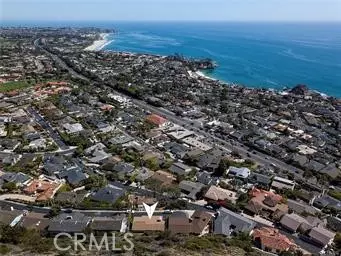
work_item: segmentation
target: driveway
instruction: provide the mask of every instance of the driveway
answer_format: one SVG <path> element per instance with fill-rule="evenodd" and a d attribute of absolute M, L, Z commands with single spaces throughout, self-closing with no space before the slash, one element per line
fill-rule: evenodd
<path fill-rule="evenodd" d="M 29 202 L 35 202 L 36 198 L 36 197 L 29 196 L 20 194 L 2 194 L 4 195 L 0 195 L 0 201 L 11 200 L 19 200 Z"/>

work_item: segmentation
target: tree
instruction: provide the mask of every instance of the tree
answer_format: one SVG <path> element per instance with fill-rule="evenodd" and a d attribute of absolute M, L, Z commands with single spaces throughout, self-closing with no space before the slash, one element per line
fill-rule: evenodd
<path fill-rule="evenodd" d="M 58 214 L 62 211 L 61 210 L 60 206 L 54 206 L 56 205 L 52 206 L 48 214 L 49 217 L 52 218 L 58 215 L 60 215 Z"/>
<path fill-rule="evenodd" d="M 224 175 L 226 171 L 229 167 L 229 160 L 227 159 L 222 159 L 220 162 L 218 167 L 214 173 L 215 176 L 219 177 Z"/>
<path fill-rule="evenodd" d="M 8 191 L 9 192 L 11 192 L 17 189 L 17 187 L 15 183 L 13 182 L 9 182 L 5 183 L 2 187 L 4 189 Z"/>
<path fill-rule="evenodd" d="M 159 169 L 159 165 L 158 160 L 156 157 L 152 157 L 152 158 L 147 159 L 145 163 L 145 166 L 151 170 L 153 171 L 157 171 Z"/>
<path fill-rule="evenodd" d="M 187 178 L 190 179 L 194 178 L 196 176 L 197 170 L 195 168 L 191 168 L 193 169 L 187 174 Z"/>
<path fill-rule="evenodd" d="M 228 245 L 231 246 L 235 246 L 241 248 L 247 252 L 251 252 L 252 251 L 253 243 L 251 237 L 246 233 L 238 233 L 237 235 L 228 240 Z"/>
<path fill-rule="evenodd" d="M 101 188 L 107 185 L 107 181 L 104 177 L 97 175 L 90 175 L 83 183 L 85 187 L 86 190 L 88 190 L 96 188 Z"/>
<path fill-rule="evenodd" d="M 341 250 L 341 233 L 338 232 L 335 237 L 334 240 L 334 245 L 337 250 Z"/>
<path fill-rule="evenodd" d="M 252 166 L 256 163 L 250 159 L 246 159 L 244 163 L 249 166 Z"/>
<path fill-rule="evenodd" d="M 249 201 L 250 199 L 250 197 L 248 193 L 244 193 L 240 194 L 240 195 L 237 200 L 237 202 L 241 203 L 245 203 Z"/>
<path fill-rule="evenodd" d="M 228 99 L 228 90 L 227 86 L 224 86 L 222 90 L 221 89 L 220 100 L 223 101 Z"/>
<path fill-rule="evenodd" d="M 7 226 L 2 226 L 0 229 L 1 233 L 0 240 L 1 243 L 19 244 L 21 240 L 22 236 L 21 238 L 24 229 L 23 228 L 18 226 L 12 227 L 5 225 Z"/>

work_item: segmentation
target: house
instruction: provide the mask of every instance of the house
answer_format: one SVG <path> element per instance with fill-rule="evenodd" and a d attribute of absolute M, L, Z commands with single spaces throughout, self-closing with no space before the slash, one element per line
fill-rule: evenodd
<path fill-rule="evenodd" d="M 277 220 L 279 220 L 284 214 L 288 213 L 288 206 L 282 202 L 283 198 L 281 195 L 276 194 L 272 192 L 254 188 L 249 193 L 251 198 L 248 203 L 245 207 L 245 211 L 253 215 L 260 215 L 266 218 Z"/>
<path fill-rule="evenodd" d="M 143 167 L 141 168 L 136 170 L 135 175 L 136 173 L 135 180 L 138 181 L 142 182 L 150 178 L 154 175 L 154 172 L 145 167 Z"/>
<path fill-rule="evenodd" d="M 55 197 L 54 200 L 57 202 L 61 202 L 70 204 L 74 205 L 75 204 L 81 203 L 84 199 L 88 192 L 84 190 L 77 192 L 70 192 L 72 191 L 66 192 L 58 192 Z"/>
<path fill-rule="evenodd" d="M 298 214 L 302 214 L 305 213 L 313 215 L 315 215 L 318 211 L 317 209 L 309 205 L 304 202 L 296 200 L 288 199 L 287 200 L 287 204 L 289 208 L 289 209 Z"/>
<path fill-rule="evenodd" d="M 241 215 L 231 211 L 225 208 L 220 208 L 219 211 L 220 213 L 214 222 L 214 228 L 213 233 L 216 234 L 220 234 L 228 236 L 230 236 L 234 234 L 243 233 L 249 233 L 255 228 L 256 224 L 256 223 L 249 219 Z"/>
<path fill-rule="evenodd" d="M 292 155 L 291 160 L 293 163 L 293 164 L 297 165 L 301 167 L 305 165 L 309 160 L 308 159 L 305 155 L 301 155 L 301 154 L 296 153 Z"/>
<path fill-rule="evenodd" d="M 43 165 L 44 173 L 45 173 L 50 176 L 53 176 L 58 173 L 64 170 L 69 164 L 67 160 L 62 156 L 52 155 L 44 155 L 43 161 Z"/>
<path fill-rule="evenodd" d="M 326 208 L 333 209 L 337 211 L 341 211 L 341 201 L 334 198 L 328 195 L 322 195 L 314 200 L 313 205 L 314 206 L 320 209 Z"/>
<path fill-rule="evenodd" d="M 334 179 L 341 175 L 341 171 L 340 168 L 339 168 L 334 164 L 336 163 L 331 163 L 333 164 L 330 164 L 324 168 L 319 171 L 320 173 L 325 174 L 329 176 L 333 179 Z"/>
<path fill-rule="evenodd" d="M 310 160 L 309 162 L 304 165 L 304 168 L 308 169 L 315 172 L 320 172 L 324 167 L 325 169 L 325 165 L 322 164 L 314 160 Z"/>
<path fill-rule="evenodd" d="M 153 216 L 150 218 L 147 216 L 140 216 L 138 217 L 134 217 L 132 225 L 131 231 L 136 232 L 156 231 L 164 231 L 165 229 L 165 221 L 162 216 Z"/>
<path fill-rule="evenodd" d="M 319 192 L 315 191 L 309 191 L 301 188 L 300 191 L 297 196 L 298 198 L 299 199 L 310 205 L 312 205 L 314 201 L 320 194 Z M 307 183 L 306 182 L 303 186 L 307 189 L 311 189 Z"/>
<path fill-rule="evenodd" d="M 16 164 L 21 160 L 22 156 L 23 155 L 19 154 L 11 153 L 12 154 L 7 154 L 7 156 L 2 159 L 2 164 L 6 165 L 10 165 L 12 166 Z"/>
<path fill-rule="evenodd" d="M 45 218 L 45 214 L 34 212 L 25 212 L 20 220 L 16 225 L 22 227 L 26 229 L 33 229 L 41 231 L 45 230 L 48 226 L 50 222 L 51 221 L 47 218 Z"/>
<path fill-rule="evenodd" d="M 63 213 L 57 216 L 51 220 L 49 224 L 48 231 L 51 234 L 55 234 L 62 233 L 62 232 L 74 234 L 75 233 L 83 233 L 90 223 L 91 219 L 91 217 L 85 215 L 79 212 L 75 212 L 71 213 Z"/>
<path fill-rule="evenodd" d="M 0 177 L 0 180 L 4 183 L 12 182 L 12 183 L 16 184 L 17 187 L 22 187 L 27 185 L 32 179 L 33 178 L 28 175 L 20 172 L 16 173 L 10 172 L 5 172 L 7 173 L 3 173 Z"/>
<path fill-rule="evenodd" d="M 24 139 L 25 139 L 30 142 L 34 141 L 41 138 L 40 133 L 36 132 L 35 133 L 35 129 L 33 132 L 30 132 L 23 135 Z"/>
<path fill-rule="evenodd" d="M 327 219 L 327 227 L 332 230 L 336 232 L 341 232 L 341 218 L 333 216 L 328 216 Z"/>
<path fill-rule="evenodd" d="M 249 183 L 254 184 L 257 186 L 261 188 L 265 188 L 266 189 L 270 188 L 270 185 L 272 181 L 272 176 L 270 176 L 258 173 L 252 172 L 248 180 Z"/>
<path fill-rule="evenodd" d="M 102 163 L 106 160 L 112 155 L 110 154 L 109 154 L 102 150 L 96 150 L 92 153 L 92 157 L 88 158 L 88 160 L 90 163 L 94 163 L 98 164 Z"/>
<path fill-rule="evenodd" d="M 113 168 L 113 172 L 114 171 L 122 175 L 127 175 L 133 172 L 135 168 L 132 164 L 127 163 L 123 162 L 121 162 L 117 163 Z"/>
<path fill-rule="evenodd" d="M 184 157 L 184 159 L 189 161 L 192 162 L 197 162 L 200 158 L 201 156 L 205 154 L 206 153 L 202 150 L 198 148 L 194 148 L 192 149 L 187 151 Z"/>
<path fill-rule="evenodd" d="M 172 174 L 161 170 L 159 170 L 154 173 L 154 175 L 150 178 L 157 181 L 161 183 L 161 186 L 168 186 L 170 185 L 176 181 L 176 177 Z"/>
<path fill-rule="evenodd" d="M 127 228 L 128 220 L 125 214 L 120 214 L 122 215 L 116 215 L 112 217 L 94 217 L 90 225 L 91 230 L 98 234 L 98 233 L 107 232 L 118 231 L 122 233 L 126 232 Z"/>
<path fill-rule="evenodd" d="M 148 205 L 152 205 L 157 202 L 156 198 L 144 196 L 134 195 L 135 194 L 130 194 L 129 196 L 128 194 L 128 199 L 130 204 L 131 204 L 133 208 L 144 209 L 143 203 L 147 204 Z"/>
<path fill-rule="evenodd" d="M 168 120 L 160 116 L 155 114 L 152 114 L 147 116 L 146 121 L 155 126 L 159 128 L 161 128 L 167 126 L 169 124 Z"/>
<path fill-rule="evenodd" d="M 29 143 L 28 148 L 36 150 L 44 150 L 47 146 L 47 140 L 43 138 L 38 138 L 40 139 L 33 140 Z"/>
<path fill-rule="evenodd" d="M 210 232 L 210 226 L 212 219 L 212 214 L 206 211 L 200 210 L 196 210 L 191 217 L 192 221 L 192 233 L 199 234 L 206 234 Z"/>
<path fill-rule="evenodd" d="M 259 228 L 254 230 L 251 234 L 251 235 L 257 246 L 258 247 L 263 250 L 266 251 L 278 254 L 282 252 L 289 251 L 295 251 L 299 248 L 298 247 L 294 242 L 284 235 L 280 233 L 278 229 L 267 227 L 262 227 L 264 228 Z"/>
<path fill-rule="evenodd" d="M 322 247 L 324 247 L 332 243 L 333 240 L 336 234 L 320 226 L 319 226 L 311 229 L 308 235 L 312 242 Z"/>
<path fill-rule="evenodd" d="M 317 227 L 324 227 L 325 225 L 325 221 L 313 216 L 308 216 L 305 218 L 305 222 L 301 223 L 297 231 L 298 232 L 301 234 L 301 238 L 304 240 L 307 240 L 307 238 L 306 234 L 308 234 L 311 230 L 312 228 Z M 309 238 L 308 237 L 308 242 L 309 242 Z"/>
<path fill-rule="evenodd" d="M 188 175 L 191 171 L 192 169 L 191 167 L 184 164 L 180 162 L 176 162 L 174 163 L 173 163 L 171 167 L 170 166 L 169 171 L 177 175 L 182 176 Z"/>
<path fill-rule="evenodd" d="M 221 151 L 217 150 L 212 150 L 210 151 L 209 151 L 200 156 L 196 164 L 200 169 L 206 170 L 212 172 L 213 172 L 218 168 L 222 158 L 222 154 Z"/>
<path fill-rule="evenodd" d="M 101 165 L 101 169 L 102 169 L 108 172 L 112 172 L 113 171 L 116 164 L 122 161 L 122 159 L 118 156 L 112 156 L 105 160 L 105 162 Z"/>
<path fill-rule="evenodd" d="M 287 179 L 277 176 L 275 176 L 271 185 L 272 188 L 280 190 L 286 189 L 291 190 L 293 190 L 295 186 L 295 182 L 291 180 Z"/>
<path fill-rule="evenodd" d="M 125 134 L 119 134 L 111 138 L 108 142 L 109 144 L 116 145 L 121 145 L 125 144 L 134 140 L 134 138 Z"/>
<path fill-rule="evenodd" d="M 236 192 L 225 189 L 212 185 L 211 185 L 205 195 L 204 194 L 205 199 L 209 200 L 218 201 L 223 201 L 227 200 L 233 203 L 235 203 L 238 198 Z"/>
<path fill-rule="evenodd" d="M 16 139 L 2 138 L 0 141 L 0 151 L 7 152 L 12 152 L 22 143 Z"/>
<path fill-rule="evenodd" d="M 19 219 L 23 216 L 23 212 L 22 211 L 11 209 L 13 210 L 0 209 L 0 224 L 13 226 L 17 223 L 18 217 L 19 216 L 21 216 Z"/>
<path fill-rule="evenodd" d="M 199 210 L 193 211 L 189 211 L 177 211 L 171 214 L 168 219 L 168 229 L 171 233 L 184 234 L 194 234 L 201 235 L 209 233 L 212 222 L 213 217 L 211 213 L 205 211 Z"/>
<path fill-rule="evenodd" d="M 170 215 L 168 219 L 168 229 L 171 233 L 175 233 L 188 234 L 192 233 L 192 220 L 191 218 L 192 212 L 188 211 L 176 211 Z"/>
<path fill-rule="evenodd" d="M 113 204 L 121 197 L 125 194 L 125 191 L 123 189 L 109 186 L 105 187 L 100 189 L 91 196 L 91 200 L 97 201 L 101 201 Z"/>
<path fill-rule="evenodd" d="M 219 182 L 219 178 L 217 177 L 213 177 L 210 172 L 204 171 L 200 171 L 202 172 L 197 172 L 196 176 L 196 180 L 201 183 L 205 185 L 217 185 Z"/>
<path fill-rule="evenodd" d="M 188 148 L 185 146 L 176 142 L 170 142 L 163 145 L 163 146 L 165 150 L 169 152 L 174 156 L 181 159 L 185 157 L 187 150 L 188 152 Z"/>
<path fill-rule="evenodd" d="M 192 131 L 190 131 L 181 127 L 182 128 L 178 128 L 178 126 L 175 131 L 168 132 L 167 135 L 173 139 L 176 140 L 180 140 L 187 137 L 191 136 L 195 133 Z"/>
<path fill-rule="evenodd" d="M 56 181 L 52 181 L 48 179 L 35 179 L 26 187 L 23 190 L 25 194 L 36 196 L 36 201 L 47 201 L 53 198 L 55 194 L 62 185 L 62 183 Z"/>
<path fill-rule="evenodd" d="M 196 182 L 189 181 L 185 180 L 184 180 L 179 183 L 179 187 L 181 190 L 181 191 L 185 196 L 186 197 L 190 199 L 195 200 L 197 199 L 197 195 L 201 190 L 204 186 L 203 184 Z"/>
<path fill-rule="evenodd" d="M 60 179 L 64 179 L 70 184 L 73 186 L 77 186 L 78 185 L 88 177 L 79 167 L 70 167 L 72 168 L 68 168 L 68 169 L 61 172 L 57 175 Z"/>
<path fill-rule="evenodd" d="M 147 140 L 148 141 L 153 144 L 156 145 L 163 144 L 161 143 L 167 142 L 169 141 L 167 136 L 161 133 L 163 132 L 157 128 L 152 128 L 152 129 L 148 131 L 144 134 Z"/>
<path fill-rule="evenodd" d="M 283 215 L 280 221 L 281 226 L 290 232 L 296 232 L 303 223 L 307 223 L 306 219 L 303 217 L 294 213 L 290 213 L 292 214 L 287 214 Z"/>
<path fill-rule="evenodd" d="M 182 143 L 183 142 L 188 145 L 194 148 L 197 148 L 203 151 L 207 151 L 212 149 L 212 146 L 209 145 L 199 141 L 198 139 L 191 137 L 187 137 L 183 139 L 182 138 Z"/>
<path fill-rule="evenodd" d="M 64 124 L 63 123 L 63 128 L 64 128 L 66 133 L 69 134 L 74 134 L 80 132 L 84 130 L 83 126 L 79 123 L 72 124 L 68 123 Z"/>
<path fill-rule="evenodd" d="M 227 171 L 227 175 L 231 177 L 238 178 L 244 180 L 245 180 L 249 177 L 251 173 L 250 169 L 243 167 L 239 168 L 232 166 L 230 166 Z"/>
<path fill-rule="evenodd" d="M 111 155 L 105 152 L 106 146 L 102 143 L 98 143 L 94 145 L 86 149 L 85 149 L 84 153 L 88 156 L 88 161 L 92 163 L 101 163 L 103 162 L 111 156 Z"/>

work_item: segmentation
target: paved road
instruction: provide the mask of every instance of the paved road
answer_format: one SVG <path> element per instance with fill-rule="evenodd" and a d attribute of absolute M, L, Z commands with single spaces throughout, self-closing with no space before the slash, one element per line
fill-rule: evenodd
<path fill-rule="evenodd" d="M 40 124 L 43 129 L 47 130 L 51 137 L 61 150 L 67 152 L 68 150 L 72 151 L 75 149 L 70 149 L 63 141 L 59 134 L 53 130 L 53 129 L 50 124 L 46 122 L 42 116 L 32 107 L 31 106 L 26 109 L 28 113 L 32 115 L 37 123 Z"/>
<path fill-rule="evenodd" d="M 14 208 L 14 209 L 22 211 L 26 210 L 44 214 L 48 214 L 50 211 L 51 207 L 45 207 L 33 206 L 28 204 L 11 201 L 10 201 L 6 199 L 18 200 L 23 199 L 25 198 L 15 197 L 11 195 L 5 195 L 7 196 L 1 198 L 0 201 L 0 208 L 3 207 L 9 206 Z M 141 216 L 146 215 L 146 211 L 142 210 L 143 211 L 132 210 L 134 211 L 126 210 L 117 210 L 95 209 L 94 210 L 88 209 L 71 209 L 73 213 L 74 212 L 78 212 L 91 216 L 112 216 L 116 214 L 128 213 L 132 213 L 135 216 Z M 170 214 L 175 210 L 156 210 L 155 213 L 157 215 Z M 70 208 L 62 208 L 61 211 L 63 212 L 70 211 Z M 194 210 L 196 209 L 189 208 L 189 210 Z"/>
<path fill-rule="evenodd" d="M 13 202 L 0 199 L 0 208 L 6 206 L 11 206 L 15 209 L 20 210 L 27 210 L 39 213 L 46 214 L 50 213 L 50 207 L 29 206 L 25 204 L 21 203 Z M 127 210 L 92 210 L 72 209 L 73 212 L 79 212 L 89 216 L 108 217 L 117 214 L 127 213 Z M 283 230 L 280 230 L 281 233 L 287 236 L 292 239 L 300 246 L 304 249 L 312 253 L 318 253 L 321 249 L 313 245 L 302 240 L 297 236 L 287 232 Z M 155 211 L 155 215 L 161 215 L 165 217 L 169 216 L 173 211 L 164 210 L 166 211 L 161 210 L 162 211 Z M 190 203 L 189 204 L 188 210 L 198 210 L 203 209 L 207 211 L 204 207 Z M 135 211 L 131 213 L 135 216 L 145 216 L 147 212 L 143 211 Z M 263 223 L 258 221 L 257 219 L 253 219 L 257 224 L 258 227 L 268 226 Z M 70 209 L 62 209 L 62 211 L 66 211 Z"/>
<path fill-rule="evenodd" d="M 21 200 L 29 202 L 35 202 L 36 197 L 33 197 L 21 194 L 4 194 L 0 195 L 0 201 L 11 200 Z"/>
<path fill-rule="evenodd" d="M 58 65 L 64 69 L 65 69 L 74 77 L 82 80 L 89 81 L 90 81 L 88 78 L 78 73 L 68 66 L 61 58 L 54 54 L 48 51 L 41 46 L 44 46 L 44 42 L 42 38 L 39 38 L 34 41 L 34 45 L 37 49 L 38 48 L 44 52 L 52 58 Z"/>

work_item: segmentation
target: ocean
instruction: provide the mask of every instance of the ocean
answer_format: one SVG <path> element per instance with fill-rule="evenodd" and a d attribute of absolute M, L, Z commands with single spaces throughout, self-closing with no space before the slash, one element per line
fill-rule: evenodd
<path fill-rule="evenodd" d="M 304 84 L 312 89 L 331 96 L 341 97 L 341 23 L 254 23 L 214 22 L 66 22 L 19 22 L 2 25 L 53 26 L 90 26 L 116 29 L 117 33 L 110 35 L 108 40 L 114 40 L 104 48 L 105 50 L 122 51 L 167 55 L 178 53 L 187 57 L 204 58 L 212 58 L 220 67 L 205 74 L 228 83 L 236 83 L 251 87 L 271 88 L 280 90 L 286 87 L 292 87 L 298 84 Z"/>
<path fill-rule="evenodd" d="M 331 23 L 253 23 L 201 22 L 156 22 L 140 23 L 127 22 L 116 24 L 117 33 L 108 38 L 113 41 L 104 48 L 107 50 L 166 55 L 177 53 L 187 57 L 204 58 L 208 57 L 216 61 L 219 66 L 215 70 L 205 73 L 210 76 L 229 83 L 236 83 L 251 87 L 271 88 L 280 90 L 286 87 L 292 87 L 298 84 L 304 84 L 313 89 L 331 96 L 341 97 L 341 24 Z"/>

